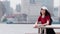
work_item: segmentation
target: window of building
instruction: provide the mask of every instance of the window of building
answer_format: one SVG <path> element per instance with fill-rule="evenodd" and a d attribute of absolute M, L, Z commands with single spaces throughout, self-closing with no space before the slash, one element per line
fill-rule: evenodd
<path fill-rule="evenodd" d="M 32 4 L 35 4 L 35 0 L 30 0 L 31 5 Z"/>

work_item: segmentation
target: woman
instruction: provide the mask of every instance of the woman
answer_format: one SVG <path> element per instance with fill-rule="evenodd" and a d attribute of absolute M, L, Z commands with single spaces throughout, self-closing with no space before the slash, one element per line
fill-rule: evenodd
<path fill-rule="evenodd" d="M 40 15 L 37 21 L 34 26 L 35 28 L 38 27 L 38 24 L 41 23 L 41 26 L 51 25 L 52 21 L 50 13 L 49 13 L 47 8 L 46 7 L 42 7 L 40 13 Z M 45 33 L 50 34 L 55 34 L 54 30 L 51 28 L 47 28 L 46 30 L 47 32 Z M 44 33 L 44 29 L 42 33 L 43 34 Z"/>

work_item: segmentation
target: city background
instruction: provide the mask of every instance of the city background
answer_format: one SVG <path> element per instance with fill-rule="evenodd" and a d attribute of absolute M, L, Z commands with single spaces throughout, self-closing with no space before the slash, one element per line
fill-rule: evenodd
<path fill-rule="evenodd" d="M 58 24 L 60 20 L 60 10 L 59 6 L 60 8 L 59 1 L 60 0 L 55 1 L 57 0 L 0 0 L 0 21 L 1 23 L 14 24 L 31 24 L 35 23 L 37 19 L 40 14 L 41 13 L 39 13 L 42 6 L 46 6 L 51 14 L 53 21 L 53 23 L 57 23 Z"/>

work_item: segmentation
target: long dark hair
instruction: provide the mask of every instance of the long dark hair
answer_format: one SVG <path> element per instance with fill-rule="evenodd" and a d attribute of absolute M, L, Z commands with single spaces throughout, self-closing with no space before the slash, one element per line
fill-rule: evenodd
<path fill-rule="evenodd" d="M 50 16 L 50 21 L 49 25 L 51 25 L 52 21 L 53 21 L 51 17 L 51 15 L 49 11 L 45 9 L 45 16 Z M 42 13 L 40 12 L 41 17 L 42 15 Z M 43 10 L 42 8 L 41 10 Z"/>

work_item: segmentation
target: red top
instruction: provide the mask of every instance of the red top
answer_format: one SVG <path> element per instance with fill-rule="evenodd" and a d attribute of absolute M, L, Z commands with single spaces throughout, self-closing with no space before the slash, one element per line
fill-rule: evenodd
<path fill-rule="evenodd" d="M 47 20 L 51 21 L 50 20 L 50 16 L 45 16 L 43 19 L 42 16 L 39 16 L 38 20 L 38 24 L 40 20 L 41 24 L 47 23 Z"/>

